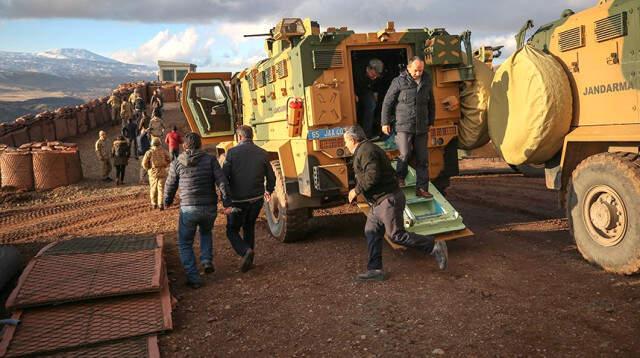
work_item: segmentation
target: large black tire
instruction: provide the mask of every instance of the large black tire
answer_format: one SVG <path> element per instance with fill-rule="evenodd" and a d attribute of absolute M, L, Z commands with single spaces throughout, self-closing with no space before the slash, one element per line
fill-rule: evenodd
<path fill-rule="evenodd" d="M 308 220 L 311 216 L 311 212 L 308 208 L 293 210 L 288 208 L 286 188 L 284 179 L 279 160 L 275 160 L 270 162 L 276 176 L 276 182 L 275 189 L 270 202 L 265 202 L 264 209 L 270 234 L 278 240 L 284 243 L 290 243 L 300 240 L 303 236 Z"/>
<path fill-rule="evenodd" d="M 640 214 L 640 158 L 637 154 L 625 153 L 602 153 L 588 158 L 581 162 L 574 171 L 567 190 L 567 214 L 571 231 L 579 251 L 586 260 L 601 267 L 608 272 L 630 275 L 640 271 Z"/>

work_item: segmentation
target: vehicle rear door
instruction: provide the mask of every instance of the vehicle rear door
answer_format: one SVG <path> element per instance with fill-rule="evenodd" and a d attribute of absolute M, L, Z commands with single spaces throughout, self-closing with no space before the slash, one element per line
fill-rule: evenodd
<path fill-rule="evenodd" d="M 234 105 L 230 91 L 231 73 L 226 72 L 206 73 L 197 73 L 191 72 L 185 77 L 182 84 L 181 105 L 186 118 L 192 131 L 200 134 L 205 143 L 219 142 L 229 140 L 233 137 L 235 126 Z"/>

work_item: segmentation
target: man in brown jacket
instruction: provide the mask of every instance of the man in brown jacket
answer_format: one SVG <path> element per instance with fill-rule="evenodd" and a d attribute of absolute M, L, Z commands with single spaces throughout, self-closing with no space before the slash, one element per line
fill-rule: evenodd
<path fill-rule="evenodd" d="M 143 168 L 147 170 L 149 179 L 151 205 L 153 209 L 160 208 L 160 211 L 164 209 L 163 199 L 164 187 L 168 172 L 168 168 L 171 162 L 169 154 L 161 145 L 161 142 L 159 138 L 153 138 L 151 149 L 145 153 L 142 163 Z"/>

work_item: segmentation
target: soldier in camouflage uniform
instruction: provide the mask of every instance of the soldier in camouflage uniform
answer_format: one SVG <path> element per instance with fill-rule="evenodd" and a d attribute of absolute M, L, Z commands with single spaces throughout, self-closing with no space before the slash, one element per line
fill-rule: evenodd
<path fill-rule="evenodd" d="M 110 155 L 109 146 L 106 145 L 106 141 L 107 135 L 105 131 L 99 131 L 99 138 L 95 144 L 95 149 L 98 160 L 102 163 L 101 175 L 101 179 L 107 182 L 111 182 L 110 173 L 112 168 L 110 159 Z"/>
<path fill-rule="evenodd" d="M 113 91 L 113 92 L 108 101 L 106 102 L 110 105 L 111 109 L 111 118 L 113 125 L 117 124 L 120 120 L 120 114 L 122 101 L 120 97 L 118 95 L 116 91 Z"/>
<path fill-rule="evenodd" d="M 164 137 L 165 127 L 163 121 L 160 117 L 155 116 L 153 117 L 152 117 L 149 123 L 148 128 L 149 132 L 152 137 L 152 141 L 154 137 L 160 139 Z"/>
<path fill-rule="evenodd" d="M 157 208 L 164 209 L 163 198 L 164 187 L 168 172 L 168 168 L 171 162 L 169 154 L 163 147 L 162 149 L 160 138 L 154 137 L 152 141 L 152 148 L 146 152 L 142 162 L 143 168 L 147 170 L 149 179 L 151 207 L 155 209 Z"/>
<path fill-rule="evenodd" d="M 129 119 L 133 118 L 133 107 L 131 103 L 127 101 L 123 101 L 121 105 L 121 108 L 120 113 L 122 124 L 121 122 L 122 127 L 126 127 L 129 122 Z"/>

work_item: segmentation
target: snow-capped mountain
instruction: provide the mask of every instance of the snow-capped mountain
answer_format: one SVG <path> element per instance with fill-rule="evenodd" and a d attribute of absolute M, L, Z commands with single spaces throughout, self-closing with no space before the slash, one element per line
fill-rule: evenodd
<path fill-rule="evenodd" d="M 126 64 L 82 49 L 57 49 L 36 53 L 12 52 L 0 51 L 0 71 L 45 73 L 51 75 L 67 78 L 76 77 L 94 77 L 98 78 L 127 77 L 139 80 L 147 80 L 155 78 L 156 69 L 150 66 Z"/>

